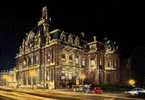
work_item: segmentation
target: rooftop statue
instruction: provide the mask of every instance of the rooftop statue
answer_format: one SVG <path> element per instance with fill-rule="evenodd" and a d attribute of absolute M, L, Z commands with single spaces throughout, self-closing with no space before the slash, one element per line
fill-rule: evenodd
<path fill-rule="evenodd" d="M 65 42 L 66 42 L 66 36 L 64 31 L 63 30 L 60 36 L 60 39 Z"/>
<path fill-rule="evenodd" d="M 72 34 L 69 34 L 68 39 L 68 43 L 72 45 L 73 43 L 73 38 Z"/>

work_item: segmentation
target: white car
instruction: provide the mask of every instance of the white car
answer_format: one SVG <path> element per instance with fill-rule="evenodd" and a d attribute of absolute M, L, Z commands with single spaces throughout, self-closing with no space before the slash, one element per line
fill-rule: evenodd
<path fill-rule="evenodd" d="M 141 88 L 135 88 L 129 91 L 127 91 L 124 93 L 134 96 L 145 95 L 145 89 Z"/>

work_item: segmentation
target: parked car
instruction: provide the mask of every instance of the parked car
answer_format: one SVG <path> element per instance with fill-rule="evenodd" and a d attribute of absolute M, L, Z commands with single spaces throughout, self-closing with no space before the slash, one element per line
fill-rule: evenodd
<path fill-rule="evenodd" d="M 83 92 L 88 93 L 90 90 L 90 86 L 88 85 L 73 85 L 73 91 L 78 92 Z"/>
<path fill-rule="evenodd" d="M 141 88 L 133 88 L 132 90 L 124 92 L 128 95 L 134 96 L 138 96 L 145 95 L 145 89 Z"/>
<path fill-rule="evenodd" d="M 98 94 L 101 94 L 105 91 L 103 89 L 99 87 L 95 87 L 94 90 L 94 92 Z"/>
<path fill-rule="evenodd" d="M 82 92 L 83 90 L 83 85 L 73 85 L 73 91 L 78 92 Z"/>

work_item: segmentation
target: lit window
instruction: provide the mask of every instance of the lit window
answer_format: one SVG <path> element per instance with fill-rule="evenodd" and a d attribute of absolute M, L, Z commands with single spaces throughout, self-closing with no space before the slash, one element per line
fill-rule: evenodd
<path fill-rule="evenodd" d="M 100 65 L 102 65 L 102 59 L 100 59 Z"/>
<path fill-rule="evenodd" d="M 91 60 L 91 66 L 95 66 L 95 61 L 93 60 Z"/>
<path fill-rule="evenodd" d="M 47 60 L 50 61 L 51 57 L 50 53 L 48 51 Z"/>
<path fill-rule="evenodd" d="M 85 66 L 85 60 L 83 58 L 82 63 L 82 65 Z"/>
<path fill-rule="evenodd" d="M 26 60 L 24 60 L 23 63 L 24 67 L 26 64 Z"/>
<path fill-rule="evenodd" d="M 80 63 L 79 62 L 77 57 L 75 60 L 76 64 Z"/>

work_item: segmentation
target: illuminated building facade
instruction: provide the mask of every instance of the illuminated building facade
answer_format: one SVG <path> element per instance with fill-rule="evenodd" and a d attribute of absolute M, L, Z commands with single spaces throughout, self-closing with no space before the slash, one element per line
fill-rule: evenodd
<path fill-rule="evenodd" d="M 84 34 L 83 32 L 77 35 L 70 33 L 65 32 L 58 29 L 57 29 L 50 31 L 49 26 L 49 22 L 47 12 L 47 7 L 42 8 L 42 16 L 39 22 L 38 21 L 38 26 L 26 34 L 26 38 L 24 39 L 23 40 L 19 50 L 19 52 L 16 57 L 16 64 L 17 74 L 16 76 L 19 86 L 24 87 L 40 86 L 43 85 L 44 87 L 53 88 L 67 88 L 69 84 L 76 84 L 76 80 L 79 80 L 79 84 L 90 83 L 110 83 L 115 84 L 119 82 L 119 56 L 117 53 L 117 47 L 116 47 L 114 42 L 111 41 L 106 38 L 105 43 L 104 43 L 97 41 L 95 35 L 93 41 L 88 43 L 84 38 Z M 83 77 L 81 76 L 84 75 Z"/>
<path fill-rule="evenodd" d="M 14 67 L 13 69 L 7 70 L 1 70 L 0 73 L 0 86 L 3 86 L 15 88 L 17 84 L 16 77 L 16 72 L 14 71 L 16 71 Z"/>

